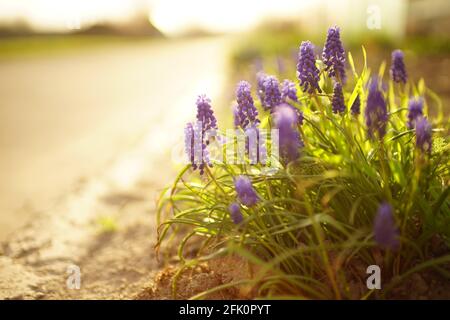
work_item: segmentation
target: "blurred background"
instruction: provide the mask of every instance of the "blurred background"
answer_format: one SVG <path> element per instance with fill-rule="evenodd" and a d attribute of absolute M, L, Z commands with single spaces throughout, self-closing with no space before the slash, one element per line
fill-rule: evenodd
<path fill-rule="evenodd" d="M 424 78 L 428 86 L 440 95 L 444 104 L 448 106 L 450 95 L 448 71 L 450 67 L 450 2 L 446 0 L 347 0 L 336 1 L 316 0 L 224 0 L 0 0 L 0 241 L 32 220 L 38 213 L 49 210 L 69 193 L 77 192 L 84 183 L 108 170 L 117 170 L 117 180 L 126 188 L 130 175 L 138 175 L 141 168 L 156 166 L 151 157 L 167 155 L 171 145 L 178 142 L 183 125 L 195 115 L 195 99 L 197 94 L 205 92 L 211 96 L 215 108 L 227 110 L 231 101 L 235 79 L 253 75 L 255 69 L 262 68 L 293 78 L 292 74 L 283 74 L 295 64 L 296 50 L 302 40 L 309 39 L 316 43 L 318 53 L 324 43 L 327 27 L 337 24 L 341 27 L 346 49 L 352 51 L 356 60 L 361 59 L 361 43 L 367 48 L 370 67 L 377 68 L 382 60 L 389 60 L 391 49 L 401 48 L 405 51 L 407 67 L 412 79 Z M 150 157 L 141 167 L 134 162 L 119 169 L 114 165 L 129 149 L 144 142 L 150 146 Z M 153 168 L 160 173 L 171 169 L 169 161 L 167 167 Z"/>

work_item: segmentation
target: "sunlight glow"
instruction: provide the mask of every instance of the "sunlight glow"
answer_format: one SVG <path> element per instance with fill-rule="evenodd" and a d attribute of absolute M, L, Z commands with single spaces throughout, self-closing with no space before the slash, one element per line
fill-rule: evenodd
<path fill-rule="evenodd" d="M 200 29 L 213 32 L 224 32 L 243 31 L 255 25 L 268 17 L 285 16 L 283 17 L 298 15 L 301 9 L 319 0 L 230 0 L 224 1 L 204 0 L 66 0 L 0 0 L 0 22 L 7 23 L 13 21 L 23 21 L 40 30 L 49 31 L 63 31 L 69 29 L 76 29 L 89 26 L 95 23 L 107 21 L 120 22 L 128 19 L 138 12 L 148 12 L 150 21 L 159 29 L 166 34 L 175 34 L 194 29 Z"/>
<path fill-rule="evenodd" d="M 19 1 L 14 0 L 0 0 L 0 16 L 1 22 L 17 20 L 26 22 L 37 29 L 49 31 L 62 31 L 71 24 L 79 24 L 83 26 L 87 26 L 100 21 L 120 21 L 128 18 L 136 11 L 136 1 L 112 0 L 26 0 Z"/>
<path fill-rule="evenodd" d="M 154 23 L 156 27 L 168 34 L 176 34 L 190 28 L 195 29 L 202 29 L 214 32 L 227 32 L 242 31 L 250 28 L 267 18 L 281 16 L 285 17 L 298 15 L 301 10 L 314 2 L 313 0 L 281 0 L 277 1 L 267 0 L 234 0 L 222 1 L 200 0 L 182 1 L 184 0 L 166 0 L 162 1 L 152 1 L 150 7 L 150 20 Z"/>
<path fill-rule="evenodd" d="M 87 28 L 97 23 L 111 22 L 116 23 L 125 23 L 137 17 L 141 18 L 148 15 L 148 20 L 157 28 L 167 35 L 177 35 L 192 31 L 202 31 L 220 33 L 245 31 L 265 21 L 280 18 L 293 21 L 303 22 L 302 27 L 310 31 L 321 29 L 323 24 L 328 22 L 339 25 L 344 28 L 365 28 L 367 16 L 366 10 L 367 6 L 374 3 L 380 8 L 383 20 L 383 29 L 399 34 L 404 27 L 403 13 L 408 0 L 340 0 L 338 6 L 334 0 L 231 0 L 224 1 L 218 0 L 19 0 L 0 0 L 0 24 L 25 23 L 41 31 L 57 31 L 64 32 L 68 30 Z M 350 17 L 347 12 L 355 12 Z"/>

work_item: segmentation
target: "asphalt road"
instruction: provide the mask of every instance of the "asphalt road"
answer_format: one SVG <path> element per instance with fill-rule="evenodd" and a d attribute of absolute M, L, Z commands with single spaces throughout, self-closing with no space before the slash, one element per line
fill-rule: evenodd
<path fill-rule="evenodd" d="M 218 95 L 225 79 L 227 41 L 223 39 L 199 39 L 195 40 L 164 41 L 108 46 L 36 57 L 13 58 L 0 61 L 0 240 L 4 239 L 39 213 L 50 209 L 68 193 L 76 191 L 78 185 L 83 181 L 102 172 L 125 151 L 145 137 L 155 137 L 149 142 L 156 155 L 169 148 L 182 131 L 183 124 L 195 115 L 195 99 L 197 94 L 205 92 L 214 97 Z M 126 168 L 122 173 L 125 178 L 129 173 Z"/>

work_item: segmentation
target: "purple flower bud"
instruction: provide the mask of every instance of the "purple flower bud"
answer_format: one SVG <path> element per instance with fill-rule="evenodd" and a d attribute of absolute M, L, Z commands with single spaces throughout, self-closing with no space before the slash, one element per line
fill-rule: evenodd
<path fill-rule="evenodd" d="M 237 109 L 239 121 L 239 125 L 242 129 L 246 129 L 249 124 L 255 127 L 259 122 L 258 117 L 258 112 L 254 104 L 253 99 L 251 95 L 251 87 L 249 83 L 245 81 L 239 82 L 236 90 L 237 102 L 238 104 Z"/>
<path fill-rule="evenodd" d="M 399 82 L 406 83 L 407 79 L 407 74 L 404 62 L 404 55 L 402 51 L 400 50 L 396 50 L 392 52 L 392 59 L 390 71 L 391 78 L 394 82 L 401 83 Z"/>
<path fill-rule="evenodd" d="M 340 37 L 340 29 L 336 26 L 328 29 L 327 39 L 322 54 L 322 58 L 329 76 L 336 78 L 341 81 L 344 85 L 346 81 L 345 64 L 346 60 L 345 55 L 345 51 L 342 44 Z"/>
<path fill-rule="evenodd" d="M 332 111 L 335 113 L 344 113 L 346 109 L 344 99 L 341 83 L 337 82 L 334 85 L 333 95 L 332 100 Z"/>
<path fill-rule="evenodd" d="M 412 129 L 415 127 L 415 123 L 418 118 L 423 116 L 423 100 L 424 99 L 421 98 L 417 99 L 412 99 L 409 101 L 408 110 L 408 118 L 407 127 L 408 129 Z"/>
<path fill-rule="evenodd" d="M 360 97 L 358 94 L 357 96 L 353 103 L 351 107 L 351 113 L 356 116 L 360 114 L 360 108 L 361 104 Z"/>
<path fill-rule="evenodd" d="M 378 87 L 378 79 L 372 78 L 369 86 L 369 90 L 365 112 L 365 119 L 369 137 L 371 138 L 375 138 L 376 134 L 379 139 L 383 138 L 386 132 L 386 129 L 388 118 L 387 108 L 385 100 L 382 93 Z"/>
<path fill-rule="evenodd" d="M 416 129 L 416 147 L 424 153 L 429 153 L 431 152 L 432 142 L 432 128 L 431 126 L 425 117 L 418 117 L 420 118 L 416 119 L 415 125 Z"/>
<path fill-rule="evenodd" d="M 374 236 L 375 240 L 381 247 L 391 249 L 397 249 L 399 245 L 399 241 L 398 236 L 399 236 L 398 231 L 395 225 L 393 214 L 393 209 L 390 204 L 385 202 L 380 205 L 374 222 Z"/>
<path fill-rule="evenodd" d="M 295 84 L 292 81 L 285 79 L 282 84 L 281 95 L 282 102 L 287 102 L 287 99 L 289 99 L 295 102 L 298 102 L 297 91 Z"/>
<path fill-rule="evenodd" d="M 189 128 L 187 128 L 187 132 L 193 132 L 194 138 L 194 145 L 198 143 L 200 145 L 195 147 L 193 151 L 191 148 L 191 155 L 194 151 L 194 160 L 193 165 L 194 171 L 198 166 L 201 176 L 204 172 L 205 165 L 212 166 L 209 159 L 209 153 L 207 149 L 207 145 L 209 144 L 209 138 L 208 134 L 217 129 L 217 122 L 210 104 L 211 100 L 204 95 L 199 95 L 196 102 L 197 108 L 197 121 L 194 127 L 191 124 L 192 130 Z M 197 153 L 196 149 L 200 150 Z"/>
<path fill-rule="evenodd" d="M 267 109 L 271 109 L 271 110 L 277 106 L 281 103 L 281 94 L 279 86 L 279 82 L 275 76 L 266 76 L 263 83 L 264 101 L 263 106 Z"/>
<path fill-rule="evenodd" d="M 235 202 L 231 204 L 230 204 L 228 209 L 229 209 L 230 216 L 234 224 L 238 224 L 242 223 L 243 219 L 243 216 L 240 210 L 239 204 Z"/>
<path fill-rule="evenodd" d="M 304 91 L 312 94 L 316 90 L 319 92 L 321 92 L 318 82 L 319 82 L 319 71 L 315 64 L 315 60 L 314 48 L 313 44 L 309 41 L 305 41 L 301 43 L 299 54 L 298 56 L 297 71 L 297 77 L 303 90 Z"/>
<path fill-rule="evenodd" d="M 213 129 L 217 129 L 217 121 L 214 115 L 211 105 L 211 100 L 204 95 L 199 95 L 196 102 L 197 108 L 197 120 L 202 123 L 202 134 L 205 134 L 206 131 Z"/>
<path fill-rule="evenodd" d="M 303 143 L 300 138 L 300 135 L 297 128 L 298 122 L 299 121 L 298 116 L 296 109 L 291 106 L 286 104 L 282 104 L 276 108 L 274 115 L 274 120 L 275 126 L 279 131 L 279 146 L 280 154 L 285 163 L 288 163 L 295 160 L 299 158 L 300 152 L 300 148 L 303 147 Z"/>
<path fill-rule="evenodd" d="M 259 198 L 257 194 L 252 185 L 251 181 L 245 176 L 238 176 L 235 180 L 234 182 L 237 193 L 239 199 L 242 203 L 243 204 L 249 207 L 254 206 L 259 200 Z"/>
<path fill-rule="evenodd" d="M 258 72 L 256 76 L 257 78 L 257 94 L 260 101 L 263 106 L 264 103 L 264 96 L 265 98 L 264 91 L 264 83 L 265 79 L 267 76 L 264 72 L 260 71 L 261 72 Z"/>

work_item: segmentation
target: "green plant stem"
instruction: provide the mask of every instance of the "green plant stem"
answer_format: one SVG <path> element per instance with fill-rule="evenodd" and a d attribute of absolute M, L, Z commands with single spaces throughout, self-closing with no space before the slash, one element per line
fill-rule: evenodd
<path fill-rule="evenodd" d="M 323 240 L 323 236 L 322 232 L 320 228 L 320 224 L 318 224 L 313 214 L 313 209 L 308 204 L 307 209 L 308 213 L 312 222 L 313 227 L 316 237 L 316 238 L 319 243 L 320 250 L 327 274 L 332 286 L 336 299 L 340 300 L 341 296 L 340 291 L 337 285 L 336 280 L 335 274 L 330 263 L 327 251 L 326 251 Z"/>
<path fill-rule="evenodd" d="M 228 196 L 228 195 L 225 191 L 220 185 L 217 181 L 214 176 L 211 172 L 208 166 L 206 164 L 205 169 L 205 170 L 218 188 L 227 198 Z"/>

